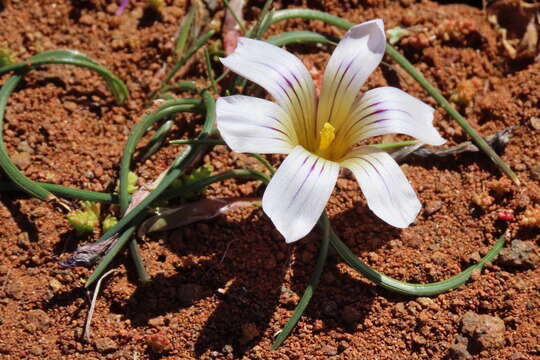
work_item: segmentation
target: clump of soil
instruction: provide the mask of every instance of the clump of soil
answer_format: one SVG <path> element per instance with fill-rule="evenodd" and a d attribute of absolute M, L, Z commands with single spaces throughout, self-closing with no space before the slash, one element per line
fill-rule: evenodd
<path fill-rule="evenodd" d="M 540 273 L 537 261 L 527 266 L 510 266 L 505 262 L 489 265 L 466 286 L 432 298 L 410 298 L 385 291 L 355 273 L 337 257 L 331 256 L 312 302 L 290 338 L 276 351 L 269 349 L 274 335 L 286 323 L 303 291 L 317 257 L 318 233 L 314 233 L 294 245 L 286 245 L 260 208 L 242 208 L 215 220 L 188 225 L 178 230 L 148 238 L 139 244 L 153 281 L 139 287 L 129 257 L 120 257 L 116 274 L 106 281 L 96 306 L 90 344 L 80 340 L 88 303 L 82 287 L 90 269 L 60 269 L 57 258 L 76 248 L 78 241 L 68 226 L 65 214 L 53 205 L 15 193 L 0 193 L 0 353 L 2 358 L 201 359 L 295 359 L 299 358 L 432 359 L 461 356 L 483 359 L 533 359 L 539 357 Z M 335 230 L 360 258 L 378 270 L 407 282 L 431 282 L 448 278 L 478 260 L 504 231 L 528 245 L 529 253 L 538 254 L 538 227 L 524 225 L 540 205 L 539 132 L 532 119 L 540 117 L 540 64 L 532 61 L 516 64 L 504 54 L 499 34 L 480 9 L 460 4 L 445 5 L 428 1 L 326 1 L 275 2 L 277 7 L 304 6 L 327 11 L 356 23 L 380 16 L 388 29 L 399 25 L 410 31 L 397 45 L 424 75 L 457 105 L 480 134 L 487 135 L 513 125 L 513 137 L 501 156 L 518 173 L 523 186 L 512 185 L 482 154 L 464 154 L 449 159 L 409 161 L 402 166 L 425 207 L 413 226 L 401 231 L 384 224 L 370 212 L 351 174 L 342 174 L 327 209 Z M 10 155 L 31 179 L 97 191 L 113 191 L 121 153 L 130 129 L 145 112 L 145 102 L 164 63 L 172 64 L 174 35 L 188 7 L 184 0 L 166 1 L 160 17 L 147 13 L 144 1 L 131 1 L 122 16 L 115 16 L 116 4 L 103 1 L 13 1 L 0 9 L 0 44 L 7 44 L 20 61 L 44 50 L 67 48 L 82 51 L 119 75 L 128 84 L 130 99 L 125 106 L 117 106 L 99 77 L 86 70 L 55 65 L 31 73 L 9 101 L 4 136 Z M 397 66 L 382 65 L 369 80 L 365 88 L 384 85 L 398 86 L 437 108 L 435 124 L 451 145 L 467 140 L 464 131 Z M 228 180 L 208 188 L 206 197 L 260 196 L 260 182 Z M 134 169 L 144 182 L 153 180 L 176 157 L 178 146 L 168 146 Z M 222 146 L 214 148 L 202 159 L 219 171 L 246 166 L 246 159 Z M 330 50 L 313 46 L 290 46 L 310 67 L 311 73 L 322 73 Z M 315 21 L 295 20 L 273 26 L 270 33 L 306 29 L 341 35 L 340 31 Z M 195 116 L 178 116 L 174 136 L 192 135 L 193 127 L 203 120 Z M 206 86 L 203 67 L 198 61 L 185 72 L 184 78 Z M 245 19 L 251 22 L 260 11 L 261 0 L 247 3 Z M 497 214 L 504 210 L 513 213 L 513 220 L 501 220 Z M 487 330 L 477 323 L 480 319 L 491 324 Z M 218 9 L 213 16 L 222 20 L 223 10 Z M 281 158 L 268 156 L 277 165 Z"/>

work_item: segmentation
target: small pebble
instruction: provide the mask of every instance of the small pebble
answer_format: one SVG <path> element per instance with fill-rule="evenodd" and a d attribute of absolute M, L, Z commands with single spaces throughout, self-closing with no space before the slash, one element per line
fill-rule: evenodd
<path fill-rule="evenodd" d="M 77 111 L 78 106 L 75 102 L 69 101 L 67 101 L 63 103 L 64 108 L 69 111 L 74 112 L 76 109 Z"/>
<path fill-rule="evenodd" d="M 53 292 L 57 292 L 62 288 L 62 284 L 58 280 L 53 278 L 53 279 L 49 281 L 49 286 Z"/>
<path fill-rule="evenodd" d="M 534 268 L 540 261 L 539 251 L 536 245 L 531 241 L 522 241 L 517 239 L 512 241 L 509 247 L 503 248 L 500 252 L 496 262 L 504 266 L 520 268 Z"/>
<path fill-rule="evenodd" d="M 540 118 L 538 117 L 531 117 L 530 122 L 532 127 L 536 130 L 540 130 Z"/>
<path fill-rule="evenodd" d="M 101 353 L 105 353 L 112 352 L 118 349 L 118 345 L 111 339 L 107 337 L 103 338 L 100 338 L 96 339 L 94 344 L 95 346 L 97 351 Z"/>
<path fill-rule="evenodd" d="M 159 354 L 169 351 L 172 349 L 172 345 L 169 339 L 165 334 L 161 333 L 151 335 L 147 336 L 145 340 L 146 344 L 150 347 L 153 352 Z"/>
<path fill-rule="evenodd" d="M 441 209 L 443 204 L 442 201 L 436 200 L 432 201 L 428 201 L 425 205 L 424 211 L 428 216 L 433 214 L 440 210 Z"/>
<path fill-rule="evenodd" d="M 496 316 L 484 315 L 480 315 L 470 311 L 462 317 L 462 333 L 473 341 L 483 349 L 497 348 L 503 346 L 505 342 L 505 324 L 503 320 Z"/>

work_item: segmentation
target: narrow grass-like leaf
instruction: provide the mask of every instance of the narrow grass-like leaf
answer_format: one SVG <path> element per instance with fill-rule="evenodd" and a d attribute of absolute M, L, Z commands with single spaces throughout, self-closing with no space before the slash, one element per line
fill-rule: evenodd
<path fill-rule="evenodd" d="M 15 165 L 11 160 L 8 155 L 7 149 L 3 140 L 4 114 L 9 97 L 27 71 L 28 70 L 19 70 L 16 74 L 12 75 L 4 84 L 0 90 L 0 165 L 8 177 L 22 190 L 34 197 L 47 201 L 51 200 L 55 198 L 53 194 L 39 184 L 34 182 L 25 176 Z"/>
<path fill-rule="evenodd" d="M 128 189 L 128 179 L 131 161 L 136 146 L 146 131 L 156 122 L 162 119 L 178 112 L 189 111 L 194 111 L 201 102 L 197 99 L 177 99 L 169 102 L 160 107 L 156 112 L 143 117 L 142 121 L 135 125 L 132 130 L 125 145 L 120 167 L 119 186 L 120 212 L 124 217 L 130 201 Z M 134 238 L 130 243 L 130 253 L 136 267 L 140 281 L 144 282 L 148 281 L 149 276 L 146 270 L 139 252 L 139 248 Z"/>
<path fill-rule="evenodd" d="M 216 80 L 214 72 L 212 66 L 210 57 L 207 48 L 205 48 L 204 51 L 204 57 L 207 70 L 207 74 L 210 82 L 210 87 L 215 94 L 218 94 L 218 92 Z"/>
<path fill-rule="evenodd" d="M 195 6 L 192 5 L 188 13 L 184 18 L 181 25 L 176 42 L 176 54 L 178 58 L 181 58 L 184 52 L 190 32 L 191 27 L 195 16 L 196 10 Z"/>
<path fill-rule="evenodd" d="M 247 154 L 260 162 L 270 173 L 273 176 L 275 174 L 275 170 L 273 166 L 261 155 L 256 153 Z"/>
<path fill-rule="evenodd" d="M 122 231 L 126 226 L 130 226 L 138 221 L 142 219 L 148 206 L 152 203 L 183 173 L 185 168 L 189 165 L 196 159 L 200 152 L 205 151 L 206 145 L 194 145 L 193 147 L 189 146 L 175 159 L 157 187 L 126 215 L 120 219 L 118 223 L 101 237 L 98 241 L 102 241 Z M 206 109 L 205 121 L 201 132 L 198 138 L 203 139 L 214 135 L 216 131 L 215 122 L 216 116 L 215 105 L 215 101 L 212 96 L 208 91 L 203 91 L 202 95 L 204 104 Z M 89 286 L 99 278 L 114 256 L 110 257 L 106 256 L 87 280 L 85 287 Z"/>
<path fill-rule="evenodd" d="M 171 144 L 188 145 L 200 144 L 213 145 L 226 145 L 226 144 L 223 140 L 219 139 L 204 139 L 200 140 L 194 139 L 179 139 L 175 140 L 171 140 L 170 142 Z"/>
<path fill-rule="evenodd" d="M 99 74 L 107 84 L 113 94 L 117 103 L 120 104 L 124 102 L 129 95 L 128 89 L 122 80 L 106 68 L 98 64 L 84 54 L 73 50 L 53 50 L 44 52 L 34 56 L 27 61 L 0 68 L 0 74 L 21 69 L 34 69 L 39 66 L 53 64 L 60 64 L 77 66 L 90 69 Z"/>
<path fill-rule="evenodd" d="M 343 259 L 356 271 L 374 282 L 384 288 L 398 293 L 415 296 L 430 296 L 443 293 L 460 286 L 469 280 L 473 271 L 482 269 L 485 264 L 494 260 L 504 245 L 505 241 L 504 235 L 502 235 L 489 251 L 477 264 L 473 265 L 456 275 L 446 280 L 427 284 L 415 284 L 397 280 L 375 270 L 360 260 L 341 240 L 332 229 L 330 237 L 330 241 L 332 245 Z"/>
<path fill-rule="evenodd" d="M 174 198 L 183 196 L 190 193 L 195 193 L 211 184 L 231 178 L 252 179 L 262 181 L 266 185 L 269 183 L 270 179 L 266 174 L 252 169 L 237 169 L 228 171 L 205 178 L 179 188 L 175 188 L 167 189 L 159 199 L 165 201 Z"/>
<path fill-rule="evenodd" d="M 157 93 L 162 91 L 163 87 L 167 85 L 172 79 L 176 74 L 181 67 L 185 65 L 190 58 L 202 47 L 203 47 L 214 34 L 215 33 L 212 29 L 199 37 L 195 42 L 188 50 L 185 55 L 176 62 L 173 67 L 162 82 L 159 90 L 151 95 L 150 98 L 153 99 Z"/>
<path fill-rule="evenodd" d="M 327 44 L 336 43 L 327 36 L 323 35 L 322 34 L 310 31 L 292 31 L 290 32 L 285 32 L 269 37 L 266 41 L 274 45 L 279 46 L 285 46 L 294 43 L 316 43 Z"/>
<path fill-rule="evenodd" d="M 164 142 L 172 127 L 174 123 L 172 120 L 168 120 L 160 126 L 145 148 L 144 150 L 144 154 L 141 159 L 141 162 L 143 162 L 153 155 L 153 154 L 157 152 Z"/>
<path fill-rule="evenodd" d="M 40 65 L 53 64 L 62 64 L 73 65 L 88 68 L 97 72 L 106 82 L 109 86 L 117 102 L 121 103 L 127 98 L 128 94 L 127 88 L 123 82 L 112 73 L 103 67 L 97 64 L 85 55 L 75 51 L 69 50 L 58 50 L 54 51 L 47 51 L 33 57 L 28 61 L 0 68 L 0 74 L 12 71 L 16 72 L 4 84 L 0 92 L 0 130 L 3 129 L 4 117 L 6 105 L 9 97 L 25 74 Z M 42 200 L 48 201 L 56 197 L 44 187 L 38 183 L 34 182 L 28 178 L 13 164 L 8 155 L 3 139 L 2 131 L 0 131 L 0 165 L 12 181 L 23 190 L 29 194 Z"/>

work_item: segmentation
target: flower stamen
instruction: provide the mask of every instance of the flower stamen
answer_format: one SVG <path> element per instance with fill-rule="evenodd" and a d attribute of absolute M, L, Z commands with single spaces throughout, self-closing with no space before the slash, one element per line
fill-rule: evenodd
<path fill-rule="evenodd" d="M 320 139 L 319 150 L 323 151 L 327 149 L 331 145 L 335 138 L 335 129 L 330 123 L 326 122 L 320 132 Z"/>

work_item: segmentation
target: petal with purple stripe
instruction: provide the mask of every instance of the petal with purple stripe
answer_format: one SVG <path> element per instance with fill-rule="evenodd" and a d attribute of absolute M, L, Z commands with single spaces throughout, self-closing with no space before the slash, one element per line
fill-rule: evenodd
<path fill-rule="evenodd" d="M 337 129 L 346 121 L 360 89 L 369 76 L 379 64 L 384 54 L 386 44 L 383 20 L 375 19 L 352 27 L 345 35 L 334 51 L 329 61 L 324 74 L 318 110 L 318 129 L 322 127 L 324 123 L 329 122 Z"/>
<path fill-rule="evenodd" d="M 350 152 L 345 160 L 341 161 L 341 166 L 348 168 L 353 172 L 367 201 L 368 207 L 380 218 L 391 225 L 400 228 L 405 228 L 415 219 L 421 207 L 421 205 L 415 192 L 399 166 L 390 155 L 383 151 L 371 146 L 362 146 Z"/>
<path fill-rule="evenodd" d="M 281 107 L 269 101 L 253 97 L 238 95 L 222 97 L 217 100 L 216 107 L 216 121 L 219 132 L 227 144 L 233 151 L 240 152 L 267 153 L 277 153 L 286 154 L 290 152 L 297 143 L 297 137 L 289 117 Z"/>
<path fill-rule="evenodd" d="M 301 61 L 294 55 L 278 47 L 263 41 L 245 38 L 239 38 L 237 47 L 232 54 L 221 60 L 224 65 L 236 73 L 259 85 L 268 91 L 290 116 L 294 125 L 297 135 L 303 144 L 309 144 L 315 141 L 313 134 L 315 134 L 315 117 L 316 101 L 315 90 L 311 76 Z"/>
<path fill-rule="evenodd" d="M 340 140 L 350 145 L 355 144 L 370 137 L 394 133 L 405 134 L 416 138 L 425 143 L 433 145 L 441 145 L 447 141 L 440 135 L 433 125 L 434 109 L 426 104 L 395 87 L 379 87 L 366 92 L 362 98 L 357 101 L 351 114 L 347 126 L 343 127 L 343 132 L 338 135 Z"/>
<path fill-rule="evenodd" d="M 339 171 L 339 164 L 326 160 L 307 151 L 302 146 L 297 146 L 285 159 L 271 180 L 264 194 L 262 204 L 264 212 L 268 215 L 278 230 L 285 238 L 288 243 L 296 241 L 304 237 L 312 230 L 322 213 L 335 185 Z"/>

